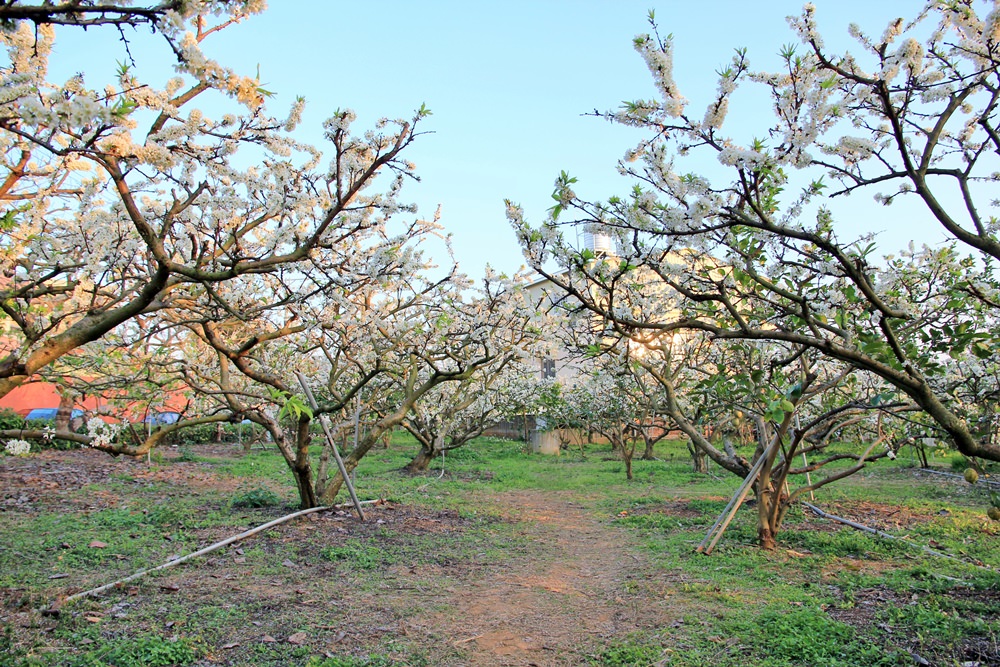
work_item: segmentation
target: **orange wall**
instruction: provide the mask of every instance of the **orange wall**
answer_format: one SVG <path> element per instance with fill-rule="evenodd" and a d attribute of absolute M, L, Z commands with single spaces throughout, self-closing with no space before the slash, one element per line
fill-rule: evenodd
<path fill-rule="evenodd" d="M 44 382 L 32 382 L 18 386 L 0 399 L 0 408 L 9 408 L 23 415 L 32 409 L 39 408 L 59 408 L 60 397 L 55 384 Z M 187 403 L 181 392 L 169 392 L 154 411 L 183 411 Z M 102 405 L 106 405 L 107 401 L 95 396 L 87 396 L 76 401 L 73 407 L 96 413 Z M 130 406 L 128 412 L 136 411 L 144 414 L 131 415 L 139 419 L 145 416 L 145 405 Z"/>

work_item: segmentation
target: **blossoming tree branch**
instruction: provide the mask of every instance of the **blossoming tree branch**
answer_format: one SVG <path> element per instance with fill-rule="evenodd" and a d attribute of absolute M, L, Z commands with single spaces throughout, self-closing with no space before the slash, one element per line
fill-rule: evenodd
<path fill-rule="evenodd" d="M 743 49 L 720 69 L 717 94 L 695 113 L 673 79 L 674 50 L 671 38 L 661 36 L 651 15 L 652 32 L 634 40 L 659 92 L 658 100 L 636 100 L 599 116 L 647 131 L 647 139 L 627 154 L 619 169 L 637 182 L 630 195 L 596 203 L 579 197 L 568 174 L 557 179 L 551 216 L 537 228 L 525 222 L 521 208 L 511 202 L 507 211 L 531 265 L 618 335 L 643 340 L 701 331 L 719 346 L 740 340 L 785 348 L 791 360 L 810 351 L 884 383 L 874 407 L 889 404 L 922 410 L 928 435 L 949 443 L 966 456 L 1000 461 L 996 413 L 996 350 L 1000 291 L 993 267 L 1000 256 L 992 194 L 998 180 L 1000 67 L 1000 10 L 979 16 L 972 2 L 931 3 L 911 21 L 895 20 L 878 37 L 850 28 L 859 48 L 839 55 L 827 50 L 809 5 L 789 22 L 801 43 L 782 47 L 780 71 L 755 71 Z M 935 247 L 912 247 L 888 258 L 878 256 L 878 239 L 868 234 L 853 239 L 842 233 L 837 204 L 848 195 L 874 197 L 868 228 L 893 227 L 891 204 L 904 199 L 921 205 L 926 225 L 936 225 L 949 241 Z M 743 140 L 726 132 L 741 86 L 762 88 L 771 102 L 771 122 Z M 601 261 L 569 241 L 578 229 L 613 236 L 615 255 Z M 793 410 L 772 411 L 776 424 Z M 647 289 L 651 275 L 659 289 Z"/>

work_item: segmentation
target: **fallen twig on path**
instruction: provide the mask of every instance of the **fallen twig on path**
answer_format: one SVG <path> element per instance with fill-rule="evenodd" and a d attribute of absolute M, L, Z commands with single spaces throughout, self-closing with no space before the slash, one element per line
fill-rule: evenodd
<path fill-rule="evenodd" d="M 475 636 L 460 640 L 453 642 L 453 646 L 456 646 L 470 642 L 482 637 L 483 637 L 483 633 Z"/>

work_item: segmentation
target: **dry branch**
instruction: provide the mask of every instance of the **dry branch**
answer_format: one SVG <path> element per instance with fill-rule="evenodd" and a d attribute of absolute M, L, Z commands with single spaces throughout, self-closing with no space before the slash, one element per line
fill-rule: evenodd
<path fill-rule="evenodd" d="M 325 506 L 307 509 L 292 513 L 214 544 L 182 557 L 167 562 L 156 567 L 144 570 L 119 580 L 85 591 L 71 595 L 62 600 L 62 604 L 85 597 L 95 595 L 110 589 L 135 580 L 153 572 L 163 570 L 215 551 L 223 547 L 251 536 L 300 516 L 325 510 L 335 509 L 339 506 Z M 385 501 L 381 499 L 364 501 L 360 504 L 377 504 Z"/>
<path fill-rule="evenodd" d="M 883 531 L 834 515 L 828 513 L 809 503 L 803 502 L 802 504 L 811 510 L 819 517 L 835 521 L 859 530 L 873 534 L 887 539 L 899 541 L 914 547 L 918 548 L 927 553 L 936 556 L 967 563 L 986 569 L 990 569 L 974 561 L 968 561 L 930 548 L 924 545 L 917 544 L 904 538 L 892 535 Z"/>

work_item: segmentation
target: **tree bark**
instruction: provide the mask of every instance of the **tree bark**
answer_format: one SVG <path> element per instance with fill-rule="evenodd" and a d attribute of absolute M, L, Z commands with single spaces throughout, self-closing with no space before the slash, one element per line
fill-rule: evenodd
<path fill-rule="evenodd" d="M 408 473 L 415 474 L 425 472 L 428 468 L 431 462 L 437 455 L 437 453 L 423 446 L 417 454 L 405 468 Z"/>
<path fill-rule="evenodd" d="M 708 473 L 707 457 L 703 451 L 692 442 L 689 439 L 687 446 L 692 458 L 693 470 L 698 473 L 704 474 Z"/>

